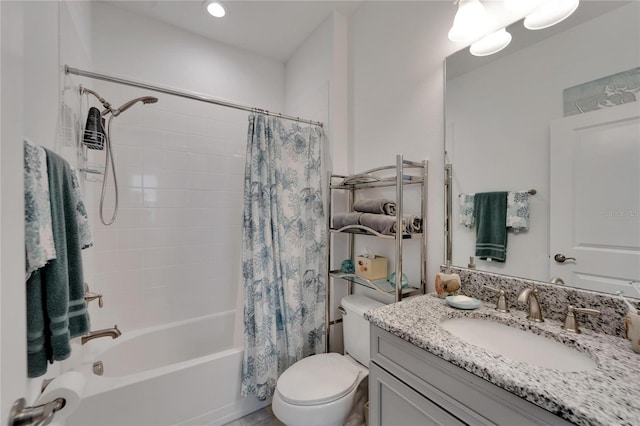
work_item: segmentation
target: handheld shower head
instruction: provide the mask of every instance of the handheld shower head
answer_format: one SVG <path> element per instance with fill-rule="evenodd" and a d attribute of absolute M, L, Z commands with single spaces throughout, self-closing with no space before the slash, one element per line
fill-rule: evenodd
<path fill-rule="evenodd" d="M 102 113 L 111 112 L 114 117 L 117 117 L 121 113 L 128 109 L 136 103 L 140 101 L 144 104 L 149 104 L 158 102 L 158 98 L 149 96 L 140 97 L 127 102 L 118 108 L 114 109 L 109 109 L 105 112 Z"/>

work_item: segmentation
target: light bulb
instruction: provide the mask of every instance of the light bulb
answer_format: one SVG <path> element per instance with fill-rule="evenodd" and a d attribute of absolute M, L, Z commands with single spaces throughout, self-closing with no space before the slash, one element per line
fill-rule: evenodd
<path fill-rule="evenodd" d="M 493 33 L 492 33 L 473 43 L 470 48 L 470 53 L 476 56 L 487 56 L 498 52 L 508 46 L 512 39 L 511 34 L 507 32 L 505 28 L 503 28 Z"/>
<path fill-rule="evenodd" d="M 576 10 L 579 5 L 579 0 L 551 0 L 544 3 L 532 13 L 525 18 L 524 23 L 525 28 L 532 30 L 537 30 L 550 27 L 562 21 L 567 18 Z"/>
<path fill-rule="evenodd" d="M 448 38 L 452 41 L 457 42 L 469 42 L 481 35 L 486 28 L 487 24 L 487 16 L 484 7 L 479 0 L 460 0 L 457 12 L 455 16 L 453 25 L 448 34 Z"/>

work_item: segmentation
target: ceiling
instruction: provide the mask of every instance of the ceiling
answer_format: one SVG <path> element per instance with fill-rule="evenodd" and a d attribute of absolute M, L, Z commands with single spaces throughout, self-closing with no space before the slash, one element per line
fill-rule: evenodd
<path fill-rule="evenodd" d="M 349 16 L 363 1 L 334 1 L 306 0 L 290 1 L 252 0 L 223 0 L 228 15 L 220 19 L 209 16 L 202 6 L 202 0 L 163 0 L 151 1 L 147 0 L 137 1 L 110 0 L 106 2 L 119 8 L 134 12 L 219 42 L 285 62 L 291 57 L 295 50 L 322 22 L 334 10 Z"/>

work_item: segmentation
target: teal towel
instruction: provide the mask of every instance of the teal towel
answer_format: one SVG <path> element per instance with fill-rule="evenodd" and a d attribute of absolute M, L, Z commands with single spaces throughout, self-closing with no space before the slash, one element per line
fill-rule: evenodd
<path fill-rule="evenodd" d="M 507 192 L 490 192 L 486 193 L 477 193 L 474 197 L 476 224 L 476 256 L 483 260 L 489 258 L 496 261 L 502 262 L 506 261 L 507 236 L 506 218 L 507 214 Z"/>
<path fill-rule="evenodd" d="M 81 238 L 76 211 L 77 203 L 71 167 L 64 159 L 47 149 L 47 162 L 53 234 L 57 258 L 52 260 L 32 275 L 27 282 L 27 331 L 28 377 L 37 377 L 46 373 L 47 363 L 66 359 L 71 355 L 70 339 L 89 332 L 89 319 L 84 298 L 84 284 L 81 251 Z"/>

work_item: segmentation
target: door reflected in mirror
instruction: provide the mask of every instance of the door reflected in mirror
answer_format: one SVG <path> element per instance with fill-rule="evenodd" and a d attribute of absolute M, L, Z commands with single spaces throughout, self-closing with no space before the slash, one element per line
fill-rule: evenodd
<path fill-rule="evenodd" d="M 545 30 L 531 31 L 525 29 L 520 20 L 507 28 L 513 35 L 512 45 L 492 57 L 474 57 L 464 49 L 447 58 L 445 109 L 446 120 L 445 161 L 452 163 L 452 264 L 465 268 L 476 251 L 476 227 L 466 226 L 459 220 L 462 196 L 484 192 L 537 190 L 537 194 L 529 198 L 529 228 L 518 233 L 508 232 L 505 262 L 475 259 L 477 269 L 514 276 L 556 283 L 608 293 L 624 290 L 626 296 L 640 298 L 628 281 L 640 279 L 640 101 L 616 105 L 612 102 L 598 102 L 593 111 L 565 117 L 565 89 L 583 87 L 584 97 L 591 95 L 588 83 L 628 71 L 632 73 L 640 67 L 640 2 L 592 1 L 582 3 L 574 15 L 560 24 Z M 640 92 L 626 82 L 625 90 L 640 98 Z M 601 90 L 614 91 L 621 88 L 611 84 Z"/>

